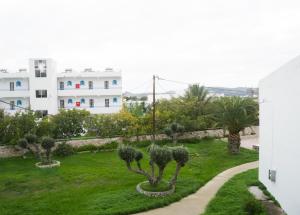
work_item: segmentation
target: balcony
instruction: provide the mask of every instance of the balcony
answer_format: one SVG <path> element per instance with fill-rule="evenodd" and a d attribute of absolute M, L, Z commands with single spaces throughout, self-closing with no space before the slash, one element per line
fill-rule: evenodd
<path fill-rule="evenodd" d="M 19 90 L 15 89 L 14 91 L 10 91 L 9 89 L 0 89 L 0 98 L 4 98 L 19 97 L 29 97 L 30 93 L 29 95 L 29 90 L 27 89 L 17 89 Z"/>
<path fill-rule="evenodd" d="M 58 89 L 57 94 L 59 96 L 99 96 L 110 96 L 121 95 L 122 93 L 122 88 L 120 87 L 116 87 L 107 89 L 103 88 L 95 88 L 91 89 L 85 88 L 74 88 Z"/>

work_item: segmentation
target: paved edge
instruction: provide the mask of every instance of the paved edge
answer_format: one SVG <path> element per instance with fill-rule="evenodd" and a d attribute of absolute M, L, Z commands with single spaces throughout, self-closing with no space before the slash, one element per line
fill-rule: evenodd
<path fill-rule="evenodd" d="M 206 208 L 208 204 L 215 196 L 218 191 L 227 181 L 233 177 L 238 174 L 246 171 L 252 169 L 258 168 L 258 161 L 246 163 L 226 170 L 220 173 L 200 188 L 197 192 L 186 197 L 165 207 L 159 208 L 136 214 L 134 215 L 183 215 L 181 214 L 188 215 L 198 215 L 204 213 Z"/>

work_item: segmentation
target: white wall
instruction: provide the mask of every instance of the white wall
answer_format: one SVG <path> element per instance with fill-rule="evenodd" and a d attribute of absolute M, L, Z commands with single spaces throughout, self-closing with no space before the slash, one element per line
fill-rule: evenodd
<path fill-rule="evenodd" d="M 60 82 L 64 82 L 64 89 L 66 90 L 70 90 L 74 89 L 75 90 L 79 90 L 74 88 L 76 84 L 80 84 L 80 81 L 83 80 L 85 81 L 85 85 L 84 86 L 80 86 L 80 89 L 89 89 L 89 81 L 93 81 L 93 89 L 104 89 L 104 82 L 107 81 L 109 82 L 109 89 L 117 88 L 121 88 L 122 85 L 120 77 L 116 78 L 112 78 L 106 77 L 107 78 L 99 77 L 60 77 L 62 78 L 58 78 L 57 83 L 58 91 L 60 86 Z M 70 81 L 72 82 L 72 86 L 68 86 L 66 82 Z M 112 82 L 113 80 L 117 80 L 117 85 L 113 85 Z"/>
<path fill-rule="evenodd" d="M 14 90 L 18 91 L 19 90 L 29 90 L 29 83 L 28 78 L 5 78 L 1 79 L 0 77 L 0 94 L 2 90 L 3 91 L 10 91 L 10 82 L 14 82 Z M 16 86 L 16 82 L 19 81 L 21 82 L 21 86 Z M 1 93 L 0 96 L 1 98 Z"/>
<path fill-rule="evenodd" d="M 31 108 L 34 110 L 47 110 L 49 115 L 50 114 L 56 114 L 57 112 L 57 80 L 55 64 L 53 60 L 49 59 L 30 59 L 29 62 L 29 67 L 30 75 L 29 73 L 30 93 L 30 100 Z M 47 77 L 35 77 L 35 73 L 34 62 L 36 60 L 46 60 L 47 70 Z M 47 90 L 47 98 L 36 98 L 36 90 Z"/>
<path fill-rule="evenodd" d="M 300 135 L 299 137 L 300 126 L 300 56 L 285 65 L 275 72 L 261 81 L 259 86 L 260 116 L 260 152 L 259 179 L 279 202 L 284 210 L 290 215 L 300 215 L 300 209 Z M 276 182 L 269 181 L 268 174 L 269 169 L 276 170 Z"/>

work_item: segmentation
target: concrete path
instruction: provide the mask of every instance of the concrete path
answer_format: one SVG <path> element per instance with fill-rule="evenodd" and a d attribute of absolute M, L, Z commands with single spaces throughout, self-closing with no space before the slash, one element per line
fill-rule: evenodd
<path fill-rule="evenodd" d="M 246 136 L 241 136 L 241 147 L 253 150 L 253 145 L 259 145 L 259 137 L 256 135 L 250 135 Z M 228 140 L 229 139 L 225 138 L 220 139 L 225 142 L 228 142 Z"/>
<path fill-rule="evenodd" d="M 186 197 L 177 202 L 173 203 L 168 206 L 162 208 L 154 209 L 149 211 L 136 214 L 137 215 L 198 215 L 204 213 L 205 209 L 208 204 L 215 196 L 218 190 L 231 178 L 237 174 L 241 173 L 248 170 L 253 169 L 258 167 L 258 161 L 248 163 L 228 169 L 216 176 L 197 191 L 197 192 Z"/>
<path fill-rule="evenodd" d="M 241 139 L 241 147 L 249 149 L 253 149 L 253 145 L 259 145 L 259 137 L 255 135 L 250 135 L 252 136 L 242 136 Z"/>

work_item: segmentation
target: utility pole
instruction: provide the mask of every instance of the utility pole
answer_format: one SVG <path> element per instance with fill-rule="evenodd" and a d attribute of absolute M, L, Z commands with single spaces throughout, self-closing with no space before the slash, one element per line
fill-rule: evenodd
<path fill-rule="evenodd" d="M 156 107 L 155 101 L 156 103 L 155 99 L 156 101 L 155 96 L 155 81 L 156 77 L 157 76 L 153 75 L 153 101 L 152 105 L 153 105 L 152 122 L 152 129 L 153 135 L 152 142 L 155 143 L 155 139 L 156 127 L 156 119 L 155 115 Z"/>

